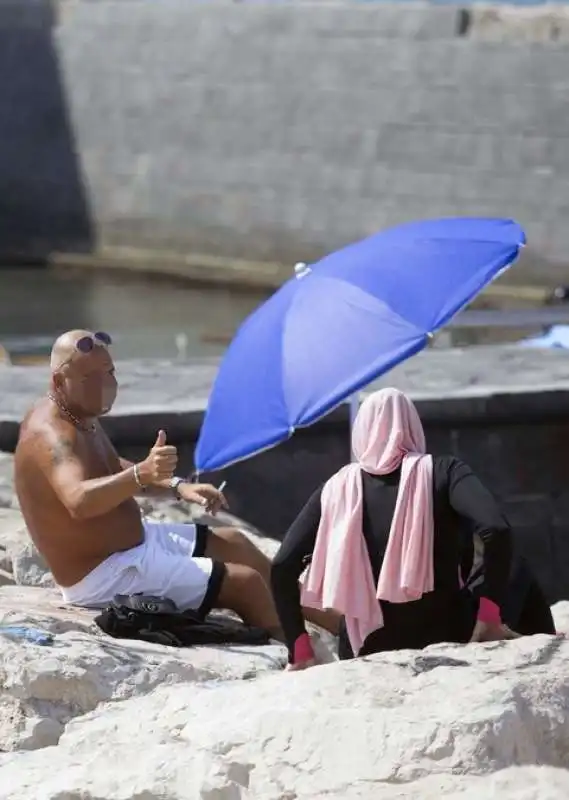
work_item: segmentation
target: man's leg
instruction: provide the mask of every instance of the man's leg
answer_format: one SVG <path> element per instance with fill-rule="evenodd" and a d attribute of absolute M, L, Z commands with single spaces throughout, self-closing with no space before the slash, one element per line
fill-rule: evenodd
<path fill-rule="evenodd" d="M 271 562 L 247 536 L 237 529 L 226 527 L 209 531 L 205 546 L 205 555 L 215 561 L 231 564 L 248 566 L 257 572 L 263 579 L 269 592 L 271 567 Z M 334 611 L 326 611 L 305 607 L 302 612 L 306 620 L 315 624 L 338 636 L 341 615 Z M 274 609 L 274 604 L 271 596 L 271 604 Z"/>
<path fill-rule="evenodd" d="M 246 624 L 264 629 L 275 639 L 284 643 L 285 639 L 269 588 L 260 574 L 255 570 L 248 566 L 232 563 L 224 564 L 225 572 L 216 598 L 212 601 L 212 608 L 228 609 L 239 615 Z"/>
<path fill-rule="evenodd" d="M 204 555 L 209 558 L 226 563 L 240 564 L 250 567 L 258 572 L 269 586 L 270 578 L 271 562 L 249 538 L 236 528 L 224 527 L 223 528 L 209 529 L 205 545 Z"/>
<path fill-rule="evenodd" d="M 157 534 L 147 539 L 148 546 L 143 561 L 137 566 L 137 587 L 131 590 L 170 598 L 182 611 L 190 609 L 205 617 L 213 608 L 228 609 L 238 614 L 245 623 L 265 629 L 274 639 L 284 642 L 284 638 L 271 593 L 260 574 L 248 566 L 224 563 L 218 559 L 213 559 L 203 555 L 192 555 L 199 537 L 190 525 L 186 530 L 167 531 L 155 529 Z"/>

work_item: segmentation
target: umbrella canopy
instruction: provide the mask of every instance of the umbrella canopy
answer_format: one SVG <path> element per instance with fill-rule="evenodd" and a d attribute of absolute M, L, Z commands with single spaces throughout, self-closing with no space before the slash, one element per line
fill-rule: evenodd
<path fill-rule="evenodd" d="M 210 397 L 195 454 L 197 471 L 216 470 L 266 449 L 289 437 L 297 427 L 310 425 L 358 390 L 425 346 L 429 338 L 514 260 L 526 239 L 522 228 L 512 220 L 460 218 L 418 222 L 392 228 L 333 253 L 289 280 L 241 325 L 222 362 Z"/>

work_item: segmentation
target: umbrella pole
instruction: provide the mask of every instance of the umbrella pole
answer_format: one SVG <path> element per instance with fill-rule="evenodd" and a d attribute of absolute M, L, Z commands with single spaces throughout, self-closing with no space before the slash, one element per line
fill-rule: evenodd
<path fill-rule="evenodd" d="M 351 449 L 351 435 L 355 419 L 359 409 L 360 401 L 359 393 L 357 392 L 352 394 L 349 401 L 349 409 L 350 431 L 350 450 L 351 460 L 353 463 L 356 459 Z"/>

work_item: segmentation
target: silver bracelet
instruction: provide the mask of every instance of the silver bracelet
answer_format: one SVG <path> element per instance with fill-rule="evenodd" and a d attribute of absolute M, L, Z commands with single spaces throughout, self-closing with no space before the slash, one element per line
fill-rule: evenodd
<path fill-rule="evenodd" d="M 133 467 L 133 472 L 136 484 L 143 491 L 145 491 L 146 487 L 145 486 L 142 482 L 140 476 L 139 468 L 138 464 L 134 464 Z"/>

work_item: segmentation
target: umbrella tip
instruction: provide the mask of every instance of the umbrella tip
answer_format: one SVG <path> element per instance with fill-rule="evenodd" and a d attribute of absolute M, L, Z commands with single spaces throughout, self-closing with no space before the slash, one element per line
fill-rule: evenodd
<path fill-rule="evenodd" d="M 298 278 L 303 277 L 311 272 L 310 267 L 304 262 L 297 262 L 294 267 L 295 276 Z"/>

